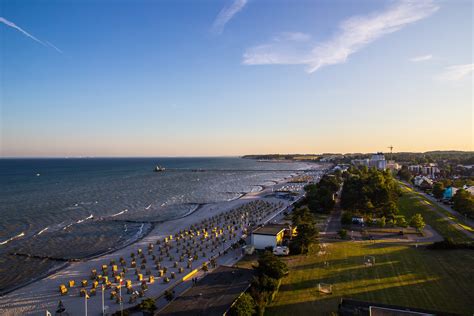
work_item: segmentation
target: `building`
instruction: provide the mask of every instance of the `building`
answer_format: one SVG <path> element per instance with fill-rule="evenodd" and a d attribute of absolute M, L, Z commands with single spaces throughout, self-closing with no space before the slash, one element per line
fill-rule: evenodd
<path fill-rule="evenodd" d="M 220 266 L 212 272 L 208 274 L 195 285 L 187 290 L 180 296 L 174 300 L 162 310 L 157 313 L 157 315 L 164 316 L 222 316 L 227 314 L 231 307 L 240 296 L 243 293 L 248 289 L 254 276 L 254 270 L 223 266 Z"/>
<path fill-rule="evenodd" d="M 451 200 L 458 190 L 457 188 L 450 186 L 445 189 L 443 193 L 443 200 Z"/>
<path fill-rule="evenodd" d="M 383 153 L 379 152 L 380 153 L 373 154 L 370 159 L 369 162 L 369 167 L 373 167 L 380 170 L 385 170 L 387 166 L 387 162 Z"/>
<path fill-rule="evenodd" d="M 425 189 L 432 188 L 433 184 L 433 181 L 429 178 L 428 177 L 419 175 L 420 176 L 417 176 L 413 179 L 414 185 L 423 189 Z"/>
<path fill-rule="evenodd" d="M 359 167 L 360 166 L 364 166 L 369 167 L 369 159 L 354 159 L 350 161 L 352 162 L 351 163 L 355 166 Z"/>
<path fill-rule="evenodd" d="M 363 316 L 436 316 L 459 316 L 461 315 L 450 313 L 403 306 L 393 305 L 371 302 L 363 301 L 352 299 L 342 298 L 338 308 L 338 315 L 343 316 L 352 316 L 356 315 Z"/>
<path fill-rule="evenodd" d="M 379 152 L 374 154 L 373 154 L 370 159 L 352 159 L 351 163 L 356 166 L 365 166 L 371 168 L 376 168 L 380 170 L 385 170 L 387 167 L 387 162 L 383 153 Z"/>
<path fill-rule="evenodd" d="M 412 174 L 417 175 L 424 175 L 433 179 L 440 173 L 440 169 L 438 168 L 436 164 L 432 163 L 428 164 L 420 165 L 412 165 L 408 166 L 408 169 Z"/>
<path fill-rule="evenodd" d="M 462 188 L 465 190 L 470 193 L 470 194 L 474 196 L 474 186 L 468 186 L 466 185 Z"/>
<path fill-rule="evenodd" d="M 389 160 L 387 163 L 386 168 L 392 170 L 396 171 L 397 170 L 401 169 L 401 165 L 396 162 L 393 160 Z"/>
<path fill-rule="evenodd" d="M 251 238 L 251 244 L 257 249 L 264 249 L 268 247 L 272 247 L 274 248 L 282 244 L 283 239 L 287 231 L 291 230 L 288 225 L 276 224 L 269 224 L 262 227 L 260 227 L 253 231 Z"/>

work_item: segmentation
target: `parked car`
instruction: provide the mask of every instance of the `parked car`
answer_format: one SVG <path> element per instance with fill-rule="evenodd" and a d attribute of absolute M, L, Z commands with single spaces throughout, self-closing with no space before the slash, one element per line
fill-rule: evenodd
<path fill-rule="evenodd" d="M 273 254 L 279 256 L 285 256 L 289 255 L 289 248 L 285 246 L 278 246 L 273 249 Z"/>

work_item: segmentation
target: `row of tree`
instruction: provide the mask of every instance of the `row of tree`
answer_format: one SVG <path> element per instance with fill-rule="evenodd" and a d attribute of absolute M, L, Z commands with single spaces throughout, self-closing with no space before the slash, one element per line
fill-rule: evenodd
<path fill-rule="evenodd" d="M 389 170 L 383 171 L 372 168 L 363 167 L 361 168 L 350 168 L 345 175 L 344 183 L 341 196 L 341 204 L 342 208 L 351 212 L 367 215 L 372 215 L 377 217 L 394 218 L 398 213 L 397 203 L 400 193 L 399 186 Z"/>

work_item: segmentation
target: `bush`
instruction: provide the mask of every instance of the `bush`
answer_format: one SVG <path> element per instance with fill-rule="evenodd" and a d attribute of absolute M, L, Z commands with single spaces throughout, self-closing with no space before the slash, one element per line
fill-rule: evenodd
<path fill-rule="evenodd" d="M 346 239 L 347 237 L 347 230 L 343 229 L 342 229 L 338 231 L 338 235 L 339 235 L 341 239 Z"/>
<path fill-rule="evenodd" d="M 277 257 L 270 252 L 266 251 L 258 260 L 258 267 L 256 268 L 258 275 L 266 275 L 270 277 L 275 279 L 279 279 L 288 274 L 288 266 Z"/>
<path fill-rule="evenodd" d="M 474 243 L 470 242 L 457 243 L 452 240 L 451 238 L 447 238 L 442 241 L 436 242 L 432 244 L 427 246 L 428 249 L 435 250 L 446 250 L 465 249 L 470 249 L 474 250 Z"/>
<path fill-rule="evenodd" d="M 251 316 L 255 314 L 256 312 L 256 305 L 254 300 L 250 294 L 244 293 L 238 299 L 231 307 L 229 313 L 230 316 Z"/>
<path fill-rule="evenodd" d="M 341 219 L 341 223 L 344 225 L 350 225 L 352 224 L 352 220 L 353 214 L 350 212 L 344 212 L 342 215 Z"/>
<path fill-rule="evenodd" d="M 153 313 L 157 308 L 155 302 L 155 300 L 151 298 L 146 298 L 145 300 L 144 298 L 138 306 L 139 309 L 144 312 L 148 312 Z"/>

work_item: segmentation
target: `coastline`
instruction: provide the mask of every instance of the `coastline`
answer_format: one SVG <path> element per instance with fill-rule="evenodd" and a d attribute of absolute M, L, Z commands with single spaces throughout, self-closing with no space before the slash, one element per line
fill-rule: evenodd
<path fill-rule="evenodd" d="M 139 247 L 145 247 L 149 242 L 174 233 L 184 228 L 205 218 L 211 217 L 231 209 L 239 205 L 253 200 L 264 199 L 270 189 L 277 185 L 287 182 L 289 177 L 285 177 L 278 180 L 273 180 L 271 185 L 255 185 L 262 189 L 258 191 L 250 191 L 230 201 L 223 201 L 212 203 L 202 203 L 182 216 L 170 220 L 151 222 L 144 222 L 150 225 L 148 229 L 142 233 L 140 237 L 113 249 L 99 254 L 78 260 L 68 262 L 53 269 L 42 275 L 23 284 L 4 292 L 0 297 L 0 312 L 16 314 L 18 313 L 27 314 L 35 313 L 27 308 L 34 308 L 38 311 L 38 301 L 34 302 L 34 299 L 27 304 L 23 303 L 20 312 L 17 306 L 11 306 L 11 302 L 22 298 L 21 301 L 30 297 L 37 295 L 32 293 L 32 289 L 37 287 L 42 289 L 43 295 L 56 296 L 58 300 L 61 299 L 58 292 L 57 287 L 60 282 L 56 279 L 62 279 L 65 284 L 68 276 L 77 274 L 80 270 L 82 275 L 87 275 L 92 267 L 96 267 L 98 261 L 106 261 L 113 257 L 117 257 L 121 256 L 128 257 L 131 251 Z M 46 308 L 51 308 L 51 302 L 47 302 Z M 322 166 L 313 170 L 324 170 Z"/>
<path fill-rule="evenodd" d="M 178 217 L 167 220 L 151 221 L 138 221 L 123 219 L 99 219 L 113 222 L 126 223 L 143 224 L 146 228 L 135 238 L 131 238 L 114 248 L 99 252 L 80 258 L 61 258 L 49 256 L 32 255 L 24 253 L 10 253 L 8 255 L 28 257 L 38 259 L 43 259 L 52 261 L 63 262 L 54 267 L 22 283 L 6 289 L 0 292 L 0 298 L 10 293 L 46 278 L 66 268 L 73 262 L 83 262 L 101 257 L 118 251 L 129 246 L 132 246 L 148 236 L 154 229 L 156 225 L 165 223 L 170 221 L 177 220 L 190 216 L 207 205 L 216 205 L 223 203 L 235 201 L 244 198 L 247 194 L 254 193 L 259 193 L 265 189 L 264 185 L 256 185 L 253 187 L 260 187 L 259 191 L 240 192 L 236 198 L 229 200 L 210 203 L 196 203 L 196 207 L 192 208 L 185 214 Z M 276 185 L 279 181 L 274 181 Z"/>

